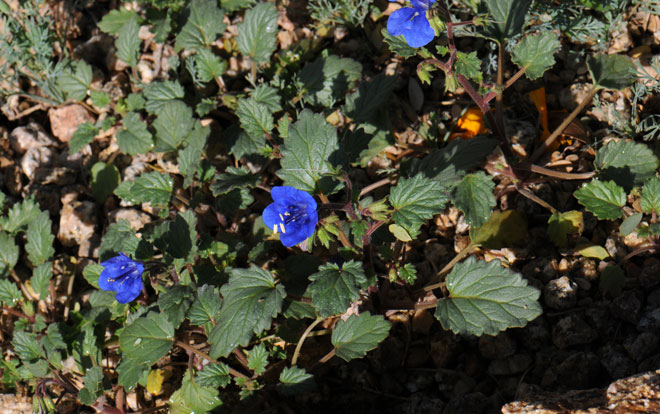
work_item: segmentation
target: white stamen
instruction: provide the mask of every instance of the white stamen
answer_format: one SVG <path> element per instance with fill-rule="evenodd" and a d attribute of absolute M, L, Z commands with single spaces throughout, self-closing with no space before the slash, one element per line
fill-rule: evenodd
<path fill-rule="evenodd" d="M 283 221 L 284 221 L 284 218 L 282 214 L 279 214 L 280 219 Z"/>
<path fill-rule="evenodd" d="M 278 226 L 276 223 L 273 227 L 273 233 L 276 234 L 277 234 L 278 230 Z"/>
<path fill-rule="evenodd" d="M 280 223 L 279 225 L 282 233 L 284 234 L 285 233 L 285 229 L 284 224 Z"/>

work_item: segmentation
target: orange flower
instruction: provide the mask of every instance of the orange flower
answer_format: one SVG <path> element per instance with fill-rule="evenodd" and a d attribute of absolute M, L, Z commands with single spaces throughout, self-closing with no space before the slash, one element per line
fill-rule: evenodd
<path fill-rule="evenodd" d="M 488 131 L 485 126 L 482 112 L 477 107 L 473 107 L 467 109 L 463 115 L 459 119 L 456 124 L 455 132 L 450 135 L 449 140 L 452 140 L 456 138 L 469 139 L 473 138 Z"/>

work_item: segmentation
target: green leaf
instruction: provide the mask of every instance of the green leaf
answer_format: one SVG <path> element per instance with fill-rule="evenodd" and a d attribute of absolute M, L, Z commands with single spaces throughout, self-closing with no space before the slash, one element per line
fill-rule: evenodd
<path fill-rule="evenodd" d="M 145 108 L 146 101 L 142 94 L 143 93 L 130 93 L 126 99 L 126 106 L 129 111 L 137 111 Z M 155 84 L 153 83 L 147 86 L 147 88 Z M 156 84 L 160 84 L 160 82 L 154 82 Z"/>
<path fill-rule="evenodd" d="M 190 379 L 190 373 L 187 371 L 185 372 L 181 388 L 173 393 L 169 400 L 170 408 L 172 414 L 192 414 L 190 413 L 201 414 L 206 413 L 221 405 L 222 401 L 219 397 L 219 390 L 209 387 L 204 387 Z"/>
<path fill-rule="evenodd" d="M 250 194 L 249 190 L 245 188 L 231 190 L 228 194 L 221 195 L 216 198 L 216 205 L 222 214 L 235 214 L 237 211 L 245 209 L 254 202 L 254 198 Z"/>
<path fill-rule="evenodd" d="M 228 193 L 232 190 L 244 187 L 251 188 L 255 187 L 260 180 L 260 177 L 251 173 L 247 167 L 242 166 L 239 168 L 227 167 L 226 172 L 215 176 L 215 181 L 212 183 L 211 188 L 213 195 L 217 197 L 217 196 Z"/>
<path fill-rule="evenodd" d="M 141 40 L 138 35 L 139 29 L 139 22 L 137 17 L 132 17 L 126 21 L 126 22 L 119 31 L 118 36 L 115 42 L 116 52 L 117 57 L 132 67 L 137 67 L 138 59 L 139 48 L 141 44 Z"/>
<path fill-rule="evenodd" d="M 553 32 L 549 31 L 538 34 L 527 36 L 521 42 L 517 44 L 512 53 L 512 61 L 521 68 L 526 68 L 525 75 L 528 79 L 533 80 L 540 78 L 545 71 L 553 67 L 555 63 L 554 55 L 561 46 L 558 35 Z"/>
<path fill-rule="evenodd" d="M 35 363 L 37 360 L 46 356 L 44 351 L 38 342 L 34 334 L 23 331 L 14 331 L 13 336 L 12 343 L 15 353 L 20 357 L 23 362 Z"/>
<path fill-rule="evenodd" d="M 189 188 L 192 184 L 196 173 L 198 169 L 203 150 L 193 145 L 189 145 L 179 151 L 177 159 L 180 173 L 184 176 L 184 188 Z"/>
<path fill-rule="evenodd" d="M 464 213 L 467 223 L 474 227 L 480 227 L 487 222 L 493 209 L 497 203 L 493 193 L 495 185 L 490 176 L 481 171 L 476 173 L 466 175 L 454 190 L 453 199 L 453 203 L 460 211 Z"/>
<path fill-rule="evenodd" d="M 178 53 L 183 49 L 196 50 L 200 50 L 205 47 L 209 47 L 226 28 L 226 24 L 222 23 L 224 16 L 223 12 L 217 6 L 217 0 L 193 0 L 187 8 L 189 14 L 185 24 L 176 38 L 175 49 Z"/>
<path fill-rule="evenodd" d="M 611 180 L 621 186 L 628 191 L 635 186 L 640 185 L 655 175 L 655 172 L 659 165 L 659 161 L 650 148 L 645 144 L 632 141 L 622 140 L 611 140 L 597 151 L 594 166 L 600 177 L 605 180 Z"/>
<path fill-rule="evenodd" d="M 388 32 L 386 28 L 381 29 L 381 35 L 383 36 L 384 40 L 388 45 L 390 51 L 404 58 L 408 58 L 417 55 L 417 49 L 409 46 L 402 34 L 398 36 L 393 36 Z"/>
<path fill-rule="evenodd" d="M 313 375 L 309 374 L 303 369 L 296 366 L 285 367 L 280 374 L 279 378 L 279 382 L 277 385 L 277 391 L 284 396 L 291 396 L 304 394 L 316 388 L 316 384 Z"/>
<path fill-rule="evenodd" d="M 414 239 L 419 233 L 419 227 L 427 220 L 431 218 L 436 214 L 441 213 L 444 209 L 449 197 L 444 188 L 437 182 L 418 174 L 412 178 L 401 178 L 396 186 L 391 189 L 389 199 L 394 209 L 392 217 L 395 223 L 403 227 Z"/>
<path fill-rule="evenodd" d="M 479 10 L 482 14 L 485 12 L 489 14 L 489 19 L 482 28 L 481 32 L 485 36 L 501 43 L 508 39 L 521 33 L 525 20 L 525 16 L 533 0 L 484 0 L 479 6 Z"/>
<path fill-rule="evenodd" d="M 169 202 L 173 188 L 173 179 L 167 174 L 156 172 L 144 173 L 134 180 L 134 181 L 127 190 L 127 195 L 119 191 L 126 182 L 122 183 L 114 192 L 119 196 L 132 204 L 148 202 L 154 205 L 161 206 L 166 206 Z"/>
<path fill-rule="evenodd" d="M 134 256 L 140 241 L 137 237 L 134 230 L 130 227 L 130 223 L 124 219 L 120 219 L 115 223 L 111 223 L 103 237 L 99 252 L 99 256 L 101 260 L 106 260 L 120 252 L 121 252 L 129 256 Z"/>
<path fill-rule="evenodd" d="M 643 212 L 649 214 L 655 212 L 656 214 L 660 212 L 660 179 L 655 177 L 650 179 L 647 183 L 645 183 L 641 190 L 641 207 Z"/>
<path fill-rule="evenodd" d="M 343 313 L 348 309 L 351 303 L 359 298 L 359 290 L 367 283 L 367 279 L 362 267 L 362 263 L 351 260 L 343 264 L 341 267 L 334 263 L 330 263 L 319 266 L 318 271 L 308 277 L 312 282 L 307 289 L 312 298 L 312 304 L 322 317 L 328 317 Z"/>
<path fill-rule="evenodd" d="M 197 233 L 195 229 L 197 221 L 195 216 L 192 210 L 187 210 L 186 212 L 178 213 L 174 220 L 166 223 L 167 227 L 167 231 L 156 240 L 156 246 L 166 251 L 173 257 L 183 259 L 187 258 L 190 252 L 195 248 L 196 244 Z"/>
<path fill-rule="evenodd" d="M 236 40 L 240 51 L 246 56 L 248 56 L 256 63 L 264 63 L 270 61 L 270 56 L 275 50 L 275 44 L 276 38 L 278 13 L 273 3 L 260 3 L 245 13 L 244 21 L 238 24 L 238 35 Z"/>
<path fill-rule="evenodd" d="M 412 241 L 412 239 L 410 235 L 406 229 L 396 224 L 390 224 L 388 228 L 391 233 L 399 240 L 403 242 L 408 242 Z"/>
<path fill-rule="evenodd" d="M 160 82 L 154 82 L 150 84 L 145 88 L 143 93 L 146 100 L 145 108 L 150 114 L 157 114 L 161 107 L 167 103 L 178 100 L 183 98 L 185 94 L 183 87 L 178 81 L 171 81 L 168 80 Z"/>
<path fill-rule="evenodd" d="M 122 8 L 123 9 L 117 10 L 112 10 L 104 16 L 98 24 L 98 28 L 104 32 L 108 34 L 114 35 L 119 33 L 124 25 L 131 19 L 139 19 L 138 15 L 135 11 Z"/>
<path fill-rule="evenodd" d="M 255 0 L 221 0 L 221 6 L 227 11 L 231 12 L 248 7 L 255 3 Z"/>
<path fill-rule="evenodd" d="M 282 109 L 280 102 L 280 97 L 277 89 L 263 83 L 258 85 L 255 89 L 251 91 L 251 97 L 258 102 L 266 105 L 271 112 L 276 112 Z M 288 116 L 284 118 L 288 120 Z"/>
<path fill-rule="evenodd" d="M 223 302 L 216 325 L 209 336 L 209 342 L 212 344 L 210 354 L 213 358 L 225 357 L 238 346 L 244 346 L 248 344 L 253 334 L 257 334 L 270 327 L 272 319 L 280 312 L 283 300 L 286 294 L 282 285 L 276 283 L 271 273 L 253 265 L 248 269 L 231 269 L 229 282 L 222 287 Z"/>
<path fill-rule="evenodd" d="M 191 304 L 191 289 L 187 286 L 176 285 L 169 288 L 158 296 L 157 304 L 161 312 L 173 326 L 175 330 L 181 325 Z"/>
<path fill-rule="evenodd" d="M 398 267 L 397 271 L 399 278 L 405 282 L 409 285 L 413 285 L 417 277 L 417 271 L 414 265 L 410 264 L 411 263 L 407 263 L 402 267 Z"/>
<path fill-rule="evenodd" d="M 268 351 L 263 343 L 261 343 L 253 347 L 249 353 L 247 358 L 248 368 L 252 370 L 255 375 L 260 375 L 264 372 L 266 367 L 268 363 Z"/>
<path fill-rule="evenodd" d="M 6 277 L 15 266 L 19 257 L 19 247 L 14 243 L 14 238 L 3 231 L 0 231 L 0 276 Z"/>
<path fill-rule="evenodd" d="M 196 298 L 189 310 L 187 316 L 191 324 L 203 327 L 208 336 L 213 327 L 215 326 L 220 314 L 221 304 L 221 300 L 217 291 L 213 286 L 208 285 L 204 285 L 198 288 Z"/>
<path fill-rule="evenodd" d="M 23 297 L 20 290 L 15 283 L 7 279 L 0 279 L 0 299 L 5 305 L 9 307 L 13 307 L 18 304 Z"/>
<path fill-rule="evenodd" d="M 25 246 L 25 249 L 28 254 L 28 258 L 33 265 L 37 266 L 47 261 L 55 252 L 53 244 L 55 238 L 51 231 L 52 223 L 48 212 L 44 211 L 39 214 L 34 220 L 29 223 L 26 233 L 28 241 Z"/>
<path fill-rule="evenodd" d="M 219 388 L 217 387 L 223 388 L 231 382 L 231 378 L 229 372 L 229 367 L 223 363 L 212 363 L 207 365 L 196 375 L 195 380 L 200 386 L 204 387 Z"/>
<path fill-rule="evenodd" d="M 629 57 L 621 55 L 596 55 L 587 57 L 586 62 L 587 66 L 592 78 L 595 87 L 609 89 L 622 89 L 631 85 L 636 80 L 636 72 L 632 61 Z"/>
<path fill-rule="evenodd" d="M 153 146 L 153 139 L 151 134 L 147 129 L 147 124 L 140 120 L 140 115 L 135 112 L 128 112 L 123 118 L 123 128 L 116 134 L 117 143 L 121 151 L 126 154 L 134 156 L 148 152 Z"/>
<path fill-rule="evenodd" d="M 445 283 L 450 296 L 439 300 L 435 315 L 444 329 L 451 330 L 456 334 L 464 334 L 480 336 L 484 334 L 495 335 L 508 328 L 524 326 L 542 313 L 541 307 L 537 300 L 541 294 L 538 290 L 528 285 L 521 275 L 503 267 L 497 259 L 488 263 L 470 257 L 464 262 L 457 264 L 447 276 Z"/>
<path fill-rule="evenodd" d="M 112 194 L 114 190 L 121 182 L 121 177 L 118 168 L 113 164 L 107 164 L 103 162 L 96 162 L 91 169 L 91 181 L 90 185 L 92 190 L 92 194 L 98 203 L 102 203 Z"/>
<path fill-rule="evenodd" d="M 41 213 L 41 211 L 33 196 L 30 196 L 21 202 L 14 204 L 5 217 L 0 217 L 0 225 L 4 231 L 10 234 L 14 234 L 25 229 L 25 227 Z"/>
<path fill-rule="evenodd" d="M 469 53 L 457 52 L 456 57 L 455 66 L 455 70 L 456 74 L 460 74 L 476 82 L 481 83 L 482 79 L 481 66 L 481 61 L 478 57 L 476 51 L 474 51 Z"/>
<path fill-rule="evenodd" d="M 548 235 L 555 245 L 562 247 L 568 247 L 568 235 L 581 234 L 584 227 L 583 216 L 582 212 L 576 211 L 567 211 L 569 212 L 561 213 L 557 212 L 552 214 L 548 221 Z"/>
<path fill-rule="evenodd" d="M 643 217 L 642 213 L 635 213 L 624 219 L 620 226 L 619 230 L 622 236 L 626 236 L 632 233 L 637 227 L 640 223 Z"/>
<path fill-rule="evenodd" d="M 49 293 L 49 289 L 50 281 L 52 277 L 52 263 L 47 262 L 40 265 L 34 269 L 33 274 L 31 278 L 31 282 L 32 288 L 39 296 L 39 300 L 46 300 Z"/>
<path fill-rule="evenodd" d="M 99 132 L 99 128 L 98 128 L 93 124 L 89 122 L 86 122 L 78 126 L 71 139 L 69 142 L 69 153 L 72 154 L 77 152 L 87 145 L 91 143 Z"/>
<path fill-rule="evenodd" d="M 156 150 L 161 152 L 174 151 L 181 145 L 194 126 L 194 120 L 191 108 L 181 101 L 176 100 L 171 102 L 166 103 L 159 109 L 157 118 L 152 124 L 156 131 Z"/>
<path fill-rule="evenodd" d="M 626 195 L 623 188 L 622 188 L 612 181 L 605 181 L 593 180 L 573 193 L 580 204 L 584 206 L 587 210 L 593 213 L 597 218 L 613 220 L 621 217 L 623 213 L 622 209 L 626 202 Z"/>
<path fill-rule="evenodd" d="M 395 77 L 382 74 L 377 74 L 371 81 L 360 83 L 358 90 L 347 97 L 344 112 L 357 123 L 372 121 L 377 114 L 379 109 L 386 103 L 395 86 Z"/>
<path fill-rule="evenodd" d="M 481 227 L 477 229 L 471 229 L 470 234 L 472 243 L 494 249 L 510 246 L 521 240 L 527 236 L 527 224 L 522 213 L 514 210 L 508 210 L 506 211 L 494 211 L 487 222 Z"/>
<path fill-rule="evenodd" d="M 610 257 L 610 256 L 606 249 L 601 246 L 589 242 L 578 245 L 575 249 L 576 252 L 584 257 L 591 258 L 595 258 L 600 260 L 604 260 Z"/>
<path fill-rule="evenodd" d="M 119 336 L 120 348 L 123 354 L 143 365 L 151 366 L 168 353 L 172 346 L 174 338 L 174 328 L 172 324 L 165 315 L 151 312 L 145 317 L 141 317 L 125 327 Z"/>
<path fill-rule="evenodd" d="M 99 366 L 94 366 L 86 371 L 84 378 L 83 376 L 84 387 L 79 392 L 78 397 L 83 404 L 90 405 L 94 404 L 97 398 L 100 397 L 103 392 L 102 381 L 104 377 L 102 368 Z"/>
<path fill-rule="evenodd" d="M 335 161 L 336 153 L 339 149 L 336 129 L 326 122 L 322 114 L 315 114 L 308 110 L 302 110 L 297 121 L 289 127 L 289 135 L 281 149 L 281 169 L 275 173 L 283 180 L 285 185 L 312 193 L 319 189 L 325 193 L 331 193 L 331 184 L 321 180 L 336 170 L 332 167 Z"/>
<path fill-rule="evenodd" d="M 625 284 L 625 274 L 621 267 L 617 265 L 610 265 L 603 270 L 599 278 L 599 288 L 603 291 L 613 296 L 618 296 L 621 292 Z"/>
<path fill-rule="evenodd" d="M 271 132 L 274 127 L 274 122 L 272 114 L 268 106 L 255 100 L 253 96 L 239 101 L 236 113 L 243 129 L 250 137 L 263 137 Z"/>
<path fill-rule="evenodd" d="M 142 378 L 146 383 L 146 378 L 149 370 L 149 366 L 142 365 L 140 362 L 122 355 L 121 361 L 117 368 L 119 374 L 118 379 L 118 383 L 128 391 L 132 390 Z"/>
<path fill-rule="evenodd" d="M 110 104 L 110 99 L 109 95 L 105 92 L 103 91 L 91 90 L 90 93 L 90 97 L 92 101 L 93 105 L 99 108 L 103 108 L 108 105 Z"/>
<path fill-rule="evenodd" d="M 365 356 L 367 352 L 377 347 L 378 344 L 387 337 L 390 329 L 390 325 L 381 315 L 373 316 L 369 312 L 365 312 L 359 315 L 352 315 L 345 321 L 339 319 L 332 333 L 331 342 L 335 348 L 335 352 L 337 356 L 347 361 L 357 358 L 361 358 Z"/>
<path fill-rule="evenodd" d="M 362 68 L 361 64 L 354 60 L 349 58 L 340 58 L 334 55 L 326 57 L 319 57 L 313 62 L 307 64 L 300 72 L 299 76 L 300 86 L 305 92 L 304 97 L 311 105 L 321 105 L 328 108 L 332 107 L 336 101 L 343 99 L 347 91 L 360 79 Z"/>
<path fill-rule="evenodd" d="M 218 56 L 214 54 L 208 49 L 199 49 L 195 55 L 195 63 L 197 71 L 197 75 L 199 80 L 204 83 L 209 82 L 221 76 L 226 69 L 227 63 Z"/>
<path fill-rule="evenodd" d="M 91 66 L 83 60 L 79 60 L 72 63 L 71 67 L 63 71 L 57 79 L 57 85 L 67 94 L 67 99 L 77 101 L 83 101 L 87 96 L 87 92 L 93 79 L 93 72 Z"/>

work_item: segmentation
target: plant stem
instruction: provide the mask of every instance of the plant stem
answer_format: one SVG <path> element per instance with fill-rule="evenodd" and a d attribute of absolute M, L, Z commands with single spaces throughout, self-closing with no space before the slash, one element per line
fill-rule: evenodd
<path fill-rule="evenodd" d="M 324 363 L 326 362 L 333 357 L 336 353 L 336 348 L 333 348 L 331 351 L 319 360 L 319 363 Z"/>
<path fill-rule="evenodd" d="M 538 159 L 546 150 L 561 134 L 564 130 L 579 114 L 587 105 L 591 103 L 594 96 L 598 92 L 599 88 L 593 87 L 589 93 L 585 98 L 553 132 L 529 158 L 529 162 L 532 163 Z"/>
<path fill-rule="evenodd" d="M 596 173 L 593 171 L 582 173 L 569 173 L 558 171 L 553 170 L 536 165 L 532 164 L 521 164 L 518 169 L 525 169 L 537 173 L 552 177 L 568 180 L 586 180 L 594 176 Z"/>
<path fill-rule="evenodd" d="M 25 318 L 31 323 L 35 323 L 35 318 L 31 316 L 29 316 L 21 312 L 7 306 L 2 306 L 2 310 L 14 316 L 21 318 Z"/>
<path fill-rule="evenodd" d="M 527 189 L 516 186 L 516 190 L 522 195 L 542 206 L 547 209 L 553 214 L 557 213 L 558 211 L 548 203 L 528 190 Z"/>
<path fill-rule="evenodd" d="M 340 226 L 337 226 L 338 232 L 338 236 L 340 241 L 344 247 L 352 249 L 352 246 L 350 242 Z M 329 200 L 326 195 L 321 193 L 319 197 L 324 204 L 330 204 Z"/>
<path fill-rule="evenodd" d="M 384 178 L 365 187 L 360 191 L 360 195 L 359 196 L 360 198 L 372 191 L 376 189 L 385 185 L 392 184 L 393 182 L 391 178 Z"/>
<path fill-rule="evenodd" d="M 297 344 L 291 361 L 292 366 L 296 365 L 299 354 L 303 344 L 306 338 L 311 332 L 315 326 L 316 326 L 324 320 L 324 318 L 318 318 L 310 324 L 308 328 L 304 331 Z"/>
<path fill-rule="evenodd" d="M 202 358 L 214 363 L 218 363 L 219 361 L 211 357 L 207 354 L 181 341 L 175 340 L 174 343 L 175 345 L 180 347 L 197 355 Z M 232 376 L 249 380 L 249 377 L 234 369 L 229 366 L 229 372 Z"/>
<path fill-rule="evenodd" d="M 472 242 L 471 242 L 448 263 L 443 267 L 433 279 L 434 281 L 440 279 L 447 273 L 461 260 L 474 250 L 478 245 Z M 427 292 L 440 287 L 444 285 L 444 282 L 439 282 L 427 286 L 422 289 Z"/>

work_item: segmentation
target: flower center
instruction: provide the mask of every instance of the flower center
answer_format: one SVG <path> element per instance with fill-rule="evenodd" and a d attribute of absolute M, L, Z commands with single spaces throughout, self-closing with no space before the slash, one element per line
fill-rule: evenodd
<path fill-rule="evenodd" d="M 283 214 L 279 214 L 282 223 L 279 224 L 279 229 L 282 233 L 286 233 L 286 230 L 285 226 L 289 226 L 293 223 L 303 223 L 307 221 L 306 205 L 302 204 L 293 204 L 288 206 Z M 276 224 L 273 230 L 275 234 L 278 230 L 278 225 Z"/>

